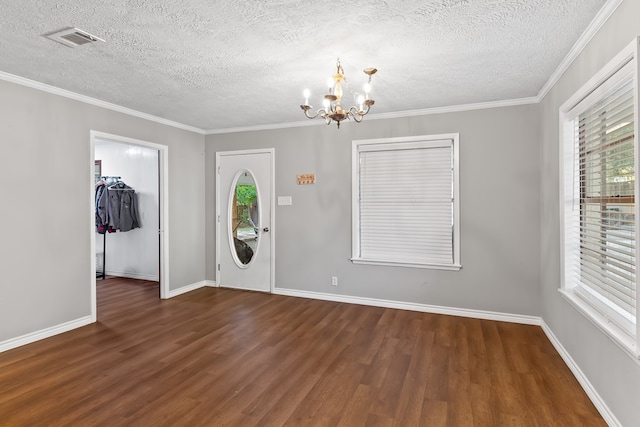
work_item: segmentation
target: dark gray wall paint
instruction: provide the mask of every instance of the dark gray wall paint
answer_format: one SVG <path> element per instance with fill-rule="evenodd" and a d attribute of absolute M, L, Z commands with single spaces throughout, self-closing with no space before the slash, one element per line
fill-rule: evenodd
<path fill-rule="evenodd" d="M 311 126 L 276 130 L 210 135 L 206 139 L 207 196 L 206 203 L 207 279 L 215 281 L 215 152 L 220 151 L 274 147 L 276 168 L 275 187 L 276 195 L 293 197 L 293 206 L 276 206 L 276 287 L 283 288 L 442 306 L 538 316 L 541 310 L 539 302 L 539 157 L 537 104 L 454 113 L 380 120 L 365 120 L 363 124 L 345 123 L 339 131 L 335 126 Z M 460 159 L 461 259 L 463 267 L 460 272 L 352 264 L 349 259 L 351 254 L 351 140 L 396 137 L 456 132 L 460 133 Z M 296 185 L 296 176 L 303 173 L 316 173 L 316 185 Z M 339 278 L 338 288 L 330 286 L 331 275 Z"/>
<path fill-rule="evenodd" d="M 90 129 L 157 143 L 169 146 L 170 236 L 171 258 L 169 267 L 170 285 L 174 289 L 204 280 L 204 136 L 155 123 L 4 81 L 0 81 L 0 176 L 4 186 L 0 219 L 3 229 L 0 241 L 0 342 L 90 315 L 91 259 L 96 256 L 90 252 L 90 194 L 93 184 L 90 178 Z"/>
<path fill-rule="evenodd" d="M 625 0 L 540 104 L 541 130 L 541 277 L 542 317 L 622 424 L 626 426 L 636 425 L 640 419 L 640 407 L 637 400 L 640 395 L 640 365 L 625 353 L 610 339 L 562 298 L 558 291 L 560 284 L 560 265 L 559 150 L 559 107 L 640 33 L 640 2 L 633 0 Z"/>

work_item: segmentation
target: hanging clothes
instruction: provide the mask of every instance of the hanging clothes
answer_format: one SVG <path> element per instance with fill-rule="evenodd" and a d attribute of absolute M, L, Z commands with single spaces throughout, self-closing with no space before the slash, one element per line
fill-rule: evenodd
<path fill-rule="evenodd" d="M 140 227 L 137 211 L 137 197 L 134 189 L 126 184 L 117 177 L 102 177 L 102 179 L 96 183 L 95 198 L 96 224 L 96 231 L 101 234 L 114 232 L 118 230 L 124 232 L 132 230 Z"/>
<path fill-rule="evenodd" d="M 140 227 L 137 212 L 137 197 L 134 189 L 130 187 L 123 182 L 120 181 L 108 187 L 108 202 L 109 224 L 115 229 L 124 232 Z"/>
<path fill-rule="evenodd" d="M 96 183 L 95 196 L 96 230 L 99 234 L 103 234 L 107 232 L 115 232 L 114 228 L 109 226 L 108 219 L 108 211 L 107 180 L 102 179 Z"/>

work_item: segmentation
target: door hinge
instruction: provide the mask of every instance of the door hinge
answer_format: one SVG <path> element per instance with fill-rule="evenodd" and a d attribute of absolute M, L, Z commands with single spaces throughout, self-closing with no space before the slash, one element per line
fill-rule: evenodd
<path fill-rule="evenodd" d="M 218 216 L 218 222 L 222 221 L 221 220 L 221 216 L 219 214 Z"/>
<path fill-rule="evenodd" d="M 218 174 L 220 174 L 221 168 L 219 165 L 217 170 Z"/>
<path fill-rule="evenodd" d="M 220 264 L 218 264 L 218 271 L 220 271 Z"/>

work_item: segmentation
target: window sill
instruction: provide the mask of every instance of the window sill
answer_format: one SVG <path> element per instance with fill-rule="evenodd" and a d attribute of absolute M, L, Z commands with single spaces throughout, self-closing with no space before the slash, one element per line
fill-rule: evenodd
<path fill-rule="evenodd" d="M 423 264 L 409 263 L 393 262 L 377 260 L 373 260 L 358 258 L 351 258 L 351 261 L 355 264 L 377 265 L 384 266 L 403 267 L 414 268 L 431 269 L 440 270 L 459 271 L 462 267 L 461 265 L 447 264 Z"/>
<path fill-rule="evenodd" d="M 640 363 L 640 355 L 636 344 L 633 339 L 619 327 L 610 321 L 603 315 L 580 297 L 575 291 L 569 290 L 559 289 L 559 291 L 564 298 L 585 317 L 603 332 L 617 345 L 629 355 L 636 363 Z"/>

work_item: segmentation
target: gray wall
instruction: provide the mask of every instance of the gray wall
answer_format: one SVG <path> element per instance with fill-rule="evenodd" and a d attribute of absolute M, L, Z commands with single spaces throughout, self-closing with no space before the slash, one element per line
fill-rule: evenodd
<path fill-rule="evenodd" d="M 541 273 L 542 317 L 622 424 L 626 426 L 638 425 L 640 418 L 640 365 L 627 355 L 588 320 L 562 298 L 558 291 L 560 284 L 559 161 L 559 107 L 575 92 L 640 33 L 640 3 L 636 0 L 625 0 L 541 103 Z"/>
<path fill-rule="evenodd" d="M 90 129 L 148 141 L 169 146 L 170 212 L 170 238 L 171 256 L 169 271 L 171 289 L 175 289 L 204 279 L 204 136 L 126 115 L 0 80 L 0 180 L 3 184 L 0 218 L 2 229 L 0 240 L 0 342 L 90 315 L 90 262 L 95 255 L 90 251 L 90 193 L 93 186 L 90 176 L 93 165 L 90 159 Z"/>
<path fill-rule="evenodd" d="M 324 125 L 230 134 L 208 135 L 206 141 L 206 205 L 207 279 L 215 281 L 215 152 L 274 146 L 276 167 L 275 194 L 293 196 L 293 206 L 276 206 L 276 278 L 275 287 L 461 308 L 539 316 L 541 311 L 539 297 L 539 146 L 537 105 L 522 106 L 383 120 L 365 120 L 363 124 L 345 123 L 340 130 Z M 395 137 L 460 132 L 460 158 L 461 260 L 463 267 L 460 272 L 351 264 L 351 251 L 351 140 L 358 139 Z M 296 185 L 296 174 L 316 173 L 316 185 Z M 339 276 L 338 288 L 330 285 L 330 276 Z"/>
<path fill-rule="evenodd" d="M 6 82 L 0 81 L 0 175 L 3 186 L 0 247 L 0 342 L 89 315 L 90 253 L 88 204 L 90 187 L 89 133 L 90 129 L 169 145 L 171 280 L 172 289 L 215 277 L 215 152 L 264 147 L 276 148 L 276 195 L 293 195 L 293 206 L 276 207 L 276 287 L 535 316 L 541 316 L 623 425 L 635 425 L 640 416 L 637 399 L 640 388 L 640 366 L 560 297 L 558 138 L 558 110 L 561 104 L 640 32 L 640 1 L 626 0 L 540 104 L 384 120 L 367 120 L 362 125 L 346 124 L 341 128 L 318 126 L 206 136 L 191 133 Z M 356 139 L 408 136 L 460 132 L 461 210 L 461 272 L 358 265 L 351 264 L 351 140 Z M 297 186 L 294 178 L 301 173 L 316 173 L 317 185 Z M 339 276 L 339 287 L 330 287 L 330 276 Z"/>

